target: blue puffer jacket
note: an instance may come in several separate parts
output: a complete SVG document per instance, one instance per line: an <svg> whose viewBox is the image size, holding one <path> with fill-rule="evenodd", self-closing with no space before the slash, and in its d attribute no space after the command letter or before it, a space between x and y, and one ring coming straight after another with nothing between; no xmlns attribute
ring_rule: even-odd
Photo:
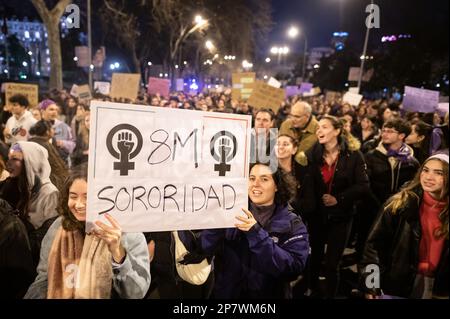
<svg viewBox="0 0 450 319"><path fill-rule="evenodd" d="M265 227L255 224L250 231L244 232L234 228L209 230L204 230L201 235L201 241L203 252L216 255L215 264L215 274L216 278L214 290L214 298L291 298L291 291L289 282L295 279L304 269L309 251L309 244L307 230L300 217L288 211L286 206L277 206L272 217Z"/></svg>

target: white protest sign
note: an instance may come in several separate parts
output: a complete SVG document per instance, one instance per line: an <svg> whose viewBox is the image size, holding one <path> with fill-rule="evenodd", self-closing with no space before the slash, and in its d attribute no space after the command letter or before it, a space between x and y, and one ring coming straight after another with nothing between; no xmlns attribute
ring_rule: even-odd
<svg viewBox="0 0 450 319"><path fill-rule="evenodd" d="M349 87L349 88L348 92L352 93L359 94L359 87Z"/></svg>
<svg viewBox="0 0 450 319"><path fill-rule="evenodd" d="M70 91L70 95L74 97L78 97L78 86L75 84L73 84L71 89Z"/></svg>
<svg viewBox="0 0 450 319"><path fill-rule="evenodd" d="M345 94L343 98L343 102L346 103L348 103L353 106L358 106L361 101L363 97L362 95L349 92L345 93Z"/></svg>
<svg viewBox="0 0 450 319"><path fill-rule="evenodd" d="M94 90L96 90L100 93L104 95L108 95L110 92L110 82L96 81L94 83Z"/></svg>
<svg viewBox="0 0 450 319"><path fill-rule="evenodd" d="M267 84L271 86L276 88L280 88L281 86L281 82L280 82L274 78L272 77L268 80Z"/></svg>
<svg viewBox="0 0 450 319"><path fill-rule="evenodd" d="M444 103L439 103L437 108L436 111L439 115L439 116L444 117L449 111L449 102L442 102Z"/></svg>
<svg viewBox="0 0 450 319"><path fill-rule="evenodd" d="M89 157L88 197L87 210L87 231L91 229L95 220L104 220L104 213L109 213L117 220L125 232L161 231L234 227L236 215L248 205L248 188L251 116L183 110L107 102L91 101L91 123Z"/></svg>

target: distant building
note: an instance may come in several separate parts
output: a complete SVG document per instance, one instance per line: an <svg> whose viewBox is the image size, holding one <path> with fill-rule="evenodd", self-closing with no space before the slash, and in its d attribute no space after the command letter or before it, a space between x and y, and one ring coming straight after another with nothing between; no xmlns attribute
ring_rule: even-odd
<svg viewBox="0 0 450 319"><path fill-rule="evenodd" d="M12 19L10 20L6 20L7 28L2 27L2 31L0 34L0 45L4 46L6 41L6 36L15 35L18 40L30 57L30 64L26 61L22 61L22 66L20 71L24 74L32 74L35 76L49 76L51 63L50 57L50 53L47 42L48 35L45 27L43 23L34 21ZM2 52L0 59L0 70L1 74L9 72L6 62L4 64L6 52ZM68 30L63 19L61 19L61 35L63 38L67 34ZM7 29L7 35L3 34ZM5 22L0 22L1 26Z"/></svg>
<svg viewBox="0 0 450 319"><path fill-rule="evenodd" d="M329 47L316 47L311 49L308 55L307 69L313 69L315 65L321 66L320 65L320 60L325 57L327 57L331 55L335 52L335 50Z"/></svg>

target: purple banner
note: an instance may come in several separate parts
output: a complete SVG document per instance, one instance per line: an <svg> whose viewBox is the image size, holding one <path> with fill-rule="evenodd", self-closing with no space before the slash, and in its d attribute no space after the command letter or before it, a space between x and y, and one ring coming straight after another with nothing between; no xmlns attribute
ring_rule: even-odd
<svg viewBox="0 0 450 319"><path fill-rule="evenodd" d="M404 110L415 112L432 113L437 109L439 101L439 91L435 91L405 86L405 92L403 100L403 106Z"/></svg>
<svg viewBox="0 0 450 319"><path fill-rule="evenodd" d="M312 83L304 82L302 83L301 84L300 89L300 93L304 93L308 92L313 88L313 84Z"/></svg>

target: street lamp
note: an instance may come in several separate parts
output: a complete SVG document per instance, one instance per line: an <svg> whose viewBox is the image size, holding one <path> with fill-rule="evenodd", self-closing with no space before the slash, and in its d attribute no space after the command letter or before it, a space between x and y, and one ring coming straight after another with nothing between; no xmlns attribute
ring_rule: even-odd
<svg viewBox="0 0 450 319"><path fill-rule="evenodd" d="M291 26L288 30L288 32L287 33L289 38L296 38L299 32L298 28L294 26Z"/></svg>
<svg viewBox="0 0 450 319"><path fill-rule="evenodd" d="M210 51L212 51L214 49L214 45L212 41L211 40L207 40L205 43L205 47Z"/></svg>
<svg viewBox="0 0 450 319"><path fill-rule="evenodd" d="M277 55L278 61L278 63L280 63L281 57L281 55L286 55L288 54L290 50L289 47L286 46L280 47L275 46L270 49L271 54L276 55ZM267 58L266 61L267 63Z"/></svg>
<svg viewBox="0 0 450 319"><path fill-rule="evenodd" d="M303 57L302 76L303 81L305 78L306 66L307 46L307 38L305 33L303 31L304 43ZM297 37L299 33L299 29L297 27L293 26L291 26L288 31L287 33L289 38L293 39Z"/></svg>

